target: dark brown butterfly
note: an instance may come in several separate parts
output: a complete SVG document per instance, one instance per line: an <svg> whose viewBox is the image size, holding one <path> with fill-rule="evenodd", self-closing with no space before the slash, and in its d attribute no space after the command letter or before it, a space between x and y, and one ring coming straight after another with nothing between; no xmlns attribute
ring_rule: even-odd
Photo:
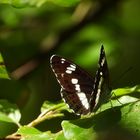
<svg viewBox="0 0 140 140"><path fill-rule="evenodd" d="M55 75L57 80L59 83L61 87L61 95L64 100L69 106L69 108L73 110L76 114L83 115L93 112L95 112L100 106L102 104L107 101L110 97L111 93L109 86L109 73L104 48L105 47L101 46L100 54L99 63L98 69L94 78L91 76L85 71L77 65L75 64L71 61L59 56L55 55L53 55L50 59L50 61L51 67Z"/></svg>

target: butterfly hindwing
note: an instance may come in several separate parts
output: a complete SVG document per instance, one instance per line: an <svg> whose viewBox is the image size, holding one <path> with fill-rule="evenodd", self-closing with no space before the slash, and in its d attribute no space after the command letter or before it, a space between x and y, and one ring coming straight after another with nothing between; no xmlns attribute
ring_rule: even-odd
<svg viewBox="0 0 140 140"><path fill-rule="evenodd" d="M109 72L106 58L105 53L105 49L104 51L103 45L101 48L99 61L98 64L98 69L95 76L94 87L91 97L90 103L91 109L91 110L96 111L100 106L102 104L107 101L108 101L108 100L110 97L109 79Z"/></svg>
<svg viewBox="0 0 140 140"><path fill-rule="evenodd" d="M85 115L83 114L88 114L90 111L90 106L89 101L91 97L91 96L90 94L86 94L82 92L78 92L74 93L69 92L62 89L61 90L61 95L62 97L69 107L70 108L77 114L79 115L81 114Z"/></svg>

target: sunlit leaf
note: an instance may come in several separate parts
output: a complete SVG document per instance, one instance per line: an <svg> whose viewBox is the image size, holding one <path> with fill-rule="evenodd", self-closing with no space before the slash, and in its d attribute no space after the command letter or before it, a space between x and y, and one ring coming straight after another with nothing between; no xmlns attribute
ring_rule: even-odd
<svg viewBox="0 0 140 140"><path fill-rule="evenodd" d="M136 92L134 93L139 92L140 92L140 85L137 85L133 87L119 88L112 91L113 96L120 96L133 93Z"/></svg>
<svg viewBox="0 0 140 140"><path fill-rule="evenodd" d="M67 140L69 139L84 140L86 139L84 138L88 138L88 140L92 140L93 138L93 133L92 128L84 128L77 125L73 124L68 121L63 121L62 124L64 135Z"/></svg>
<svg viewBox="0 0 140 140"><path fill-rule="evenodd" d="M19 7L32 6L41 6L47 2L51 2L58 5L62 6L66 6L66 7L75 5L76 4L81 1L79 0L66 0L68 1L64 0L38 0L40 1L36 0L25 0L27 1L23 0L1 0L0 3L9 4L15 7Z"/></svg>
<svg viewBox="0 0 140 140"><path fill-rule="evenodd" d="M60 133L56 135L56 140L67 140L64 135L64 134L62 130Z"/></svg>
<svg viewBox="0 0 140 140"><path fill-rule="evenodd" d="M7 135L12 133L15 132L19 125L19 121L21 116L19 111L16 105L14 105L5 100L0 100L0 138L3 137L7 136Z"/></svg>
<svg viewBox="0 0 140 140"><path fill-rule="evenodd" d="M63 131L64 135L67 140L72 139L81 140L85 140L85 138L88 140L92 140L100 137L104 137L106 139L108 136L109 134L111 137L112 133L114 136L120 135L120 139L126 138L131 135L132 139L136 137L140 137L140 132L138 131L140 127L139 119L140 117L140 101L137 101L135 102L120 106L118 106L108 109L89 117L89 116L82 119L70 121L63 121L62 124ZM120 130L120 129L125 132L126 133L121 133Z"/></svg>
<svg viewBox="0 0 140 140"><path fill-rule="evenodd" d="M14 104L12 104L5 100L0 100L0 116L4 116L2 117L0 117L0 121L2 121L14 123L19 124L19 123L21 116L20 112L16 105Z"/></svg>
<svg viewBox="0 0 140 140"><path fill-rule="evenodd" d="M5 67L3 59L1 53L0 56L0 78L9 79L10 79L7 72L6 67Z"/></svg>
<svg viewBox="0 0 140 140"><path fill-rule="evenodd" d="M17 133L25 136L28 135L32 135L41 134L41 131L40 131L35 128L31 127L23 126L24 127L20 127L17 132Z"/></svg>
<svg viewBox="0 0 140 140"><path fill-rule="evenodd" d="M34 140L32 139L37 140L43 140L50 139L48 140L54 139L54 135L50 132L42 132L36 129L36 128L24 126L24 127L19 128L19 131L18 129L17 134L20 134L22 136L22 140Z"/></svg>
<svg viewBox="0 0 140 140"><path fill-rule="evenodd" d="M128 96L123 96L119 98L114 100L111 100L107 103L102 105L100 109L99 107L99 111L98 109L99 112L107 109L115 107L124 105L130 103L138 101L139 99L134 97Z"/></svg>
<svg viewBox="0 0 140 140"><path fill-rule="evenodd" d="M54 111L54 110L60 112L64 110L68 110L68 108L66 104L62 101L56 103L48 102L50 101L45 101L42 106L41 109L42 114L43 112Z"/></svg>

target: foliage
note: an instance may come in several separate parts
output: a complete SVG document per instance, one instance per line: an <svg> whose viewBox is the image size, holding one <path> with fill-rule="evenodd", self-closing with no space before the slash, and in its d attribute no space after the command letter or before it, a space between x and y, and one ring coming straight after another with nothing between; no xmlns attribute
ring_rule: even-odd
<svg viewBox="0 0 140 140"><path fill-rule="evenodd" d="M38 118L26 125L22 126L19 122L20 117L20 113L16 106L9 103L7 101L1 100L0 103L1 108L0 109L0 123L4 123L1 126L1 130L4 132L0 134L0 137L3 137L5 131L5 136L9 134L9 132L7 132L7 122L10 126L17 123L18 128L17 132L12 135L10 135L6 138L11 138L20 135L22 139L26 140L32 139L36 139L40 140L45 139L55 139L57 140L62 139L67 140L72 139L81 140L85 140L85 138L90 140L95 139L98 137L102 137L102 135L108 136L107 130L108 131L110 132L113 127L113 134L115 131L116 135L120 133L118 129L118 127L122 129L124 130L122 131L130 131L133 138L140 137L140 133L136 130L140 127L139 120L139 114L140 103L138 99L133 97L127 96L123 96L123 97L111 101L113 106L114 107L111 107L110 102L102 106L102 111L98 110L96 114L92 114L84 116L83 115L80 119L72 120L66 120L62 121L61 125L62 129L60 132L55 133L51 133L50 131L43 132L33 127L44 121L47 119L52 119L55 117L59 117L64 115L63 110L69 110L64 103L61 103L53 104L47 101L42 105L43 109L45 105L45 109L38 117ZM117 92L121 89L115 89L116 92L112 91L117 97ZM127 136L123 134L123 137L127 138ZM104 134L100 134L101 130ZM138 86L138 89L140 89L140 86ZM125 91L125 88L123 93L122 91L123 95ZM13 129L16 131L17 128ZM132 87L130 90L131 91Z"/></svg>
<svg viewBox="0 0 140 140"><path fill-rule="evenodd" d="M6 69L1 55L0 53L0 78L10 79L9 78L9 77Z"/></svg>
<svg viewBox="0 0 140 140"><path fill-rule="evenodd" d="M48 139L63 140L111 140L113 139L134 140L140 139L140 114L140 103L139 99L140 95L139 74L140 69L139 56L140 49L139 45L140 21L139 15L140 11L139 5L139 0L131 0L127 1L115 0L117 1L109 0L106 1L102 0L97 1L89 0L5 0L1 0L0 3L0 139L44 140ZM94 113L89 114L85 116L78 116L74 114L60 98L59 87L53 74L50 69L49 59L52 54L58 54L70 59L78 64L94 75L97 67L99 52L102 43L105 48L110 74L110 86L113 87L111 101L104 104Z"/></svg>
<svg viewBox="0 0 140 140"><path fill-rule="evenodd" d="M33 0L25 0L27 1L23 0L11 0L13 1L5 0L1 0L0 3L5 4L9 4L15 7L19 7L32 6L37 6L38 7L42 5L47 2L51 2L55 4L57 4L63 6L71 6L75 4L81 0L66 0L68 1L60 0L39 0L41 1Z"/></svg>

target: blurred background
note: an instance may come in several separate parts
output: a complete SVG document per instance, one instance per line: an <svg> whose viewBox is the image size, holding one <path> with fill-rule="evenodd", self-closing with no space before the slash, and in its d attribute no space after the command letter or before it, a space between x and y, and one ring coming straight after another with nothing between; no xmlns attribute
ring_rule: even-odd
<svg viewBox="0 0 140 140"><path fill-rule="evenodd" d="M58 54L73 61L94 76L97 69L101 45L103 44L105 49L110 73L110 82L113 89L122 87L126 87L138 85L140 82L140 38L140 0L106 0L108 1L102 0L86 0L70 0L66 2L60 0L54 1L53 0L49 2L45 2L41 1L37 3L16 3L16 2L11 5L0 2L0 51L3 57L6 67L11 78L11 80L0 79L0 99L6 99L11 102L17 104L21 111L22 115L21 123L26 124L28 123L39 115L41 106L45 100L53 101L53 102L61 100L60 93L60 88L50 67L49 60L52 54Z"/></svg>

